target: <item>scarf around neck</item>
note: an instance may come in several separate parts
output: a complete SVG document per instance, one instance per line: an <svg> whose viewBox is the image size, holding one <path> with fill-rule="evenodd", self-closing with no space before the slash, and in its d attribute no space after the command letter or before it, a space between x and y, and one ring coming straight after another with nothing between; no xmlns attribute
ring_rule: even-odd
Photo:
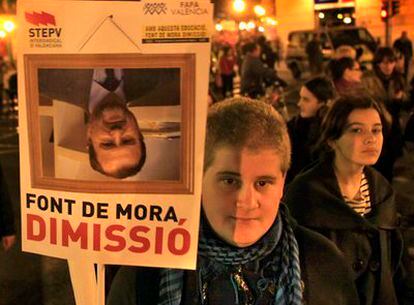
<svg viewBox="0 0 414 305"><path fill-rule="evenodd" d="M200 236L198 254L198 269L200 304L207 304L207 300L209 285L214 279L217 274L228 272L232 278L240 276L228 270L244 267L243 265L266 259L266 262L260 271L261 277L257 282L258 290L263 292L270 286L275 287L270 305L302 305L302 283L300 273L299 255L298 246L283 205L281 205L275 222L266 234L256 243L248 247L240 248L229 245L218 237L212 230L205 219L202 219L200 227ZM181 301L183 286L184 270L162 269L161 274L160 289L158 305L179 305Z"/></svg>

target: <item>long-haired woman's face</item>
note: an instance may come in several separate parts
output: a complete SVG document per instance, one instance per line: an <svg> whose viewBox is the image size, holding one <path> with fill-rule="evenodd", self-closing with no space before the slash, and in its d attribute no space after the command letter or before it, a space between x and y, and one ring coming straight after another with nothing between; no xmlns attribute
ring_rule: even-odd
<svg viewBox="0 0 414 305"><path fill-rule="evenodd" d="M324 104L320 102L319 101L313 93L304 86L303 85L300 91L300 99L298 105L300 112L300 116L303 118L309 118L315 116L320 107Z"/></svg>
<svg viewBox="0 0 414 305"><path fill-rule="evenodd" d="M341 136L336 140L332 140L329 144L335 152L335 158L351 165L353 164L365 166L366 165L372 165L376 163L380 155L383 143L382 124L380 116L377 110L373 108L366 109L354 109L349 115L345 126Z"/></svg>

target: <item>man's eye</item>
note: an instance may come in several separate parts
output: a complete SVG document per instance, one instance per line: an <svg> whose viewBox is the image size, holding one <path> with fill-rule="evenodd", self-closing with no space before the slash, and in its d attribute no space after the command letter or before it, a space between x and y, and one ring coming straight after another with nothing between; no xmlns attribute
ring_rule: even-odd
<svg viewBox="0 0 414 305"><path fill-rule="evenodd" d="M132 139L126 139L122 140L122 144L125 145L134 145L136 143L135 139L131 138Z"/></svg>
<svg viewBox="0 0 414 305"><path fill-rule="evenodd" d="M222 182L225 184L230 185L235 184L235 179L233 178L226 178L222 179Z"/></svg>
<svg viewBox="0 0 414 305"><path fill-rule="evenodd" d="M231 177L224 177L219 180L221 185L225 187L238 187L241 183L238 179Z"/></svg>
<svg viewBox="0 0 414 305"><path fill-rule="evenodd" d="M262 188L272 184L274 182L267 180L259 180L256 182L256 186L260 188Z"/></svg>
<svg viewBox="0 0 414 305"><path fill-rule="evenodd" d="M100 144L101 147L105 149L113 148L114 147L114 143L110 142L104 142Z"/></svg>

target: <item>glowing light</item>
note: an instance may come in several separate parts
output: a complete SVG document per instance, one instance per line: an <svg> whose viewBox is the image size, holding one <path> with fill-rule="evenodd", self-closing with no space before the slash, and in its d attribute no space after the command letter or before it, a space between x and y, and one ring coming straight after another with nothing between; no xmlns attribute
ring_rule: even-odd
<svg viewBox="0 0 414 305"><path fill-rule="evenodd" d="M256 25L253 21L249 21L247 24L247 29L252 30L250 29L255 29Z"/></svg>
<svg viewBox="0 0 414 305"><path fill-rule="evenodd" d="M388 12L384 9L382 9L381 12L381 17L383 18L387 18L388 14Z"/></svg>
<svg viewBox="0 0 414 305"><path fill-rule="evenodd" d="M240 22L239 25L239 30L246 30L247 29L247 25L246 22Z"/></svg>
<svg viewBox="0 0 414 305"><path fill-rule="evenodd" d="M3 26L7 33L8 31L9 33L13 31L15 29L15 25L14 22L7 20L9 21L5 21L4 24L4 26Z"/></svg>
<svg viewBox="0 0 414 305"><path fill-rule="evenodd" d="M265 22L269 25L274 26L278 25L278 21L270 17L266 17L265 20Z"/></svg>
<svg viewBox="0 0 414 305"><path fill-rule="evenodd" d="M325 14L322 12L321 11L318 15L318 16L320 19L324 19L325 18Z"/></svg>
<svg viewBox="0 0 414 305"><path fill-rule="evenodd" d="M343 21L345 24L351 24L352 22L352 18L348 16L344 18Z"/></svg>
<svg viewBox="0 0 414 305"><path fill-rule="evenodd" d="M216 31L222 31L223 30L223 26L219 23L218 22L215 26Z"/></svg>
<svg viewBox="0 0 414 305"><path fill-rule="evenodd" d="M259 32L265 32L265 28L263 26L259 26L258 29Z"/></svg>
<svg viewBox="0 0 414 305"><path fill-rule="evenodd" d="M255 5L254 7L254 11L256 15L260 17L260 16L264 16L266 13L266 11L264 7L260 5Z"/></svg>
<svg viewBox="0 0 414 305"><path fill-rule="evenodd" d="M343 20L342 19L344 18L343 14L339 13L337 15L337 19Z"/></svg>
<svg viewBox="0 0 414 305"><path fill-rule="evenodd" d="M0 38L5 38L7 33L3 30L0 30Z"/></svg>
<svg viewBox="0 0 414 305"><path fill-rule="evenodd" d="M235 11L239 13L243 13L241 12L245 11L246 7L246 2L245 4L244 0L234 0L233 5L234 12Z"/></svg>

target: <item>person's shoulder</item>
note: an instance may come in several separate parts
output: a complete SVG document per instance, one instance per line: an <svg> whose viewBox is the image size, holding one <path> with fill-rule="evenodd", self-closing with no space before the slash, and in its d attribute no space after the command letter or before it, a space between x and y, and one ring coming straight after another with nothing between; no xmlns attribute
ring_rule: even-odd
<svg viewBox="0 0 414 305"><path fill-rule="evenodd" d="M377 76L374 70L367 70L365 71L364 71L362 75L362 79L376 78Z"/></svg>
<svg viewBox="0 0 414 305"><path fill-rule="evenodd" d="M305 228L298 225L294 230L299 247L302 278L304 282L304 293L305 299L309 305L316 304L320 305L341 304L358 304L358 297L350 268L345 258L335 244L320 234Z"/></svg>
<svg viewBox="0 0 414 305"><path fill-rule="evenodd" d="M297 121L299 117L298 115L293 117L287 122L287 126L289 132L293 131L296 125Z"/></svg>
<svg viewBox="0 0 414 305"><path fill-rule="evenodd" d="M321 160L314 162L311 166L305 168L300 174L298 174L292 182L293 185L293 183L300 184L309 184L317 176L321 176L326 171L325 167L326 167L325 161ZM319 178L318 180L313 182L320 182Z"/></svg>
<svg viewBox="0 0 414 305"><path fill-rule="evenodd" d="M316 259L320 259L324 257L333 257L333 260L344 261L342 255L340 251L335 244L321 234L314 231L310 229L304 227L298 224L294 229L295 236L298 242L299 247L302 251L303 255L311 259L315 259L312 254L317 254L318 258Z"/></svg>
<svg viewBox="0 0 414 305"><path fill-rule="evenodd" d="M372 187L379 187L383 189L392 190L392 186L388 180L377 170L374 168L370 166L366 166L364 170L365 174L366 175L369 182L373 183Z"/></svg>

